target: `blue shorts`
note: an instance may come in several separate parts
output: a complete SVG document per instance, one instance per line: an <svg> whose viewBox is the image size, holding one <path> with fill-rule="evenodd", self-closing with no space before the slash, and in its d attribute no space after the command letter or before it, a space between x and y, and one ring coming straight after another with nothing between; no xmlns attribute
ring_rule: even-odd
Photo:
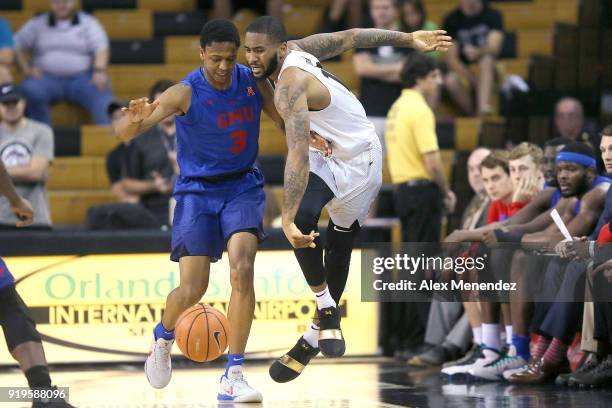
<svg viewBox="0 0 612 408"><path fill-rule="evenodd" d="M176 201L172 231L172 245L171 260L177 262L182 256L209 256L213 263L220 259L227 243L232 234L243 231L254 232L260 241L264 237L262 224L265 204L265 194L263 190L264 179L258 168L254 168L245 175L238 179L218 182L208 182L198 179L183 177L179 177L176 183L174 197Z"/></svg>

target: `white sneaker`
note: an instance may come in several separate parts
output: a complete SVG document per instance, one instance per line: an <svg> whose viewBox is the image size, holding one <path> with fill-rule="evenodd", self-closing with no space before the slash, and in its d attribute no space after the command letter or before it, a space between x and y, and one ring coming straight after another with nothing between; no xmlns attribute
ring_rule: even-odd
<svg viewBox="0 0 612 408"><path fill-rule="evenodd" d="M154 340L151 345L151 351L145 363L145 372L147 379L152 386L158 389L163 388L170 382L172 374L170 353L174 340L167 340L160 338L156 341Z"/></svg>
<svg viewBox="0 0 612 408"><path fill-rule="evenodd" d="M221 375L218 397L218 402L262 402L263 398L261 393L250 386L244 378L241 366L233 366L229 368L228 375Z"/></svg>
<svg viewBox="0 0 612 408"><path fill-rule="evenodd" d="M501 355L494 361L486 365L473 368L469 370L469 374L477 378L493 381L498 381L503 379L504 371L517 369L526 365L528 363L520 356L516 355L516 350L514 346L510 346L509 352L505 355Z"/></svg>
<svg viewBox="0 0 612 408"><path fill-rule="evenodd" d="M471 354L468 359L466 359L460 363L442 368L441 374L450 376L467 374L468 371L471 367L478 359L483 358L483 347L479 345Z"/></svg>
<svg viewBox="0 0 612 408"><path fill-rule="evenodd" d="M470 370L481 367L485 366L497 360L501 356L500 353L492 349L482 347L479 351L475 353L472 361L468 361L463 365L458 365L445 368L441 371L442 373L450 376L459 375L466 375L470 374Z"/></svg>

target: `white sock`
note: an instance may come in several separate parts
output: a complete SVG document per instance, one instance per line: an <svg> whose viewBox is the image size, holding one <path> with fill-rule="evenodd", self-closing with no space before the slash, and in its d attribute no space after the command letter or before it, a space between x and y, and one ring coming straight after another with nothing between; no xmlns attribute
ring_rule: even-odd
<svg viewBox="0 0 612 408"><path fill-rule="evenodd" d="M313 323L311 323L309 329L303 334L303 338L305 339L307 343L311 345L312 347L317 348L318 346L319 326Z"/></svg>
<svg viewBox="0 0 612 408"><path fill-rule="evenodd" d="M483 344L487 347L499 351L501 348L500 332L499 328L499 324L496 323L492 324L482 323L482 334Z"/></svg>
<svg viewBox="0 0 612 408"><path fill-rule="evenodd" d="M512 343L513 328L512 325L507 325L505 326L506 338L506 344L511 345Z"/></svg>
<svg viewBox="0 0 612 408"><path fill-rule="evenodd" d="M473 336L473 340L476 345L481 345L483 340L482 337L482 326L472 327Z"/></svg>
<svg viewBox="0 0 612 408"><path fill-rule="evenodd" d="M325 289L319 292L315 292L316 298L317 307L319 310L330 307L335 307L336 305L335 301L334 301L329 292L329 290L327 286Z"/></svg>

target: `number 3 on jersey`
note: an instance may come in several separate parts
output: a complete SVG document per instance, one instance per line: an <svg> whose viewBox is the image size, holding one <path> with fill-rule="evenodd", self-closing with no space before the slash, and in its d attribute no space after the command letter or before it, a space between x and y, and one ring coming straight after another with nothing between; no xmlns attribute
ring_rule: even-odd
<svg viewBox="0 0 612 408"><path fill-rule="evenodd" d="M246 131L242 129L232 132L230 135L234 142L230 148L231 152L237 154L242 152L246 147Z"/></svg>

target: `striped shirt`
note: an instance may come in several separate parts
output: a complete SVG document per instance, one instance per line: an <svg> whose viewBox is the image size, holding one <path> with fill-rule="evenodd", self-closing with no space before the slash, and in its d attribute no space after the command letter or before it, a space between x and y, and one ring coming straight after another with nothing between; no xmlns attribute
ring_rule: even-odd
<svg viewBox="0 0 612 408"><path fill-rule="evenodd" d="M96 18L83 12L78 12L72 20L58 20L51 24L50 14L46 13L32 18L15 34L15 44L17 49L28 50L32 52L32 65L47 74L61 76L70 76L86 72L92 68L94 55L97 51L109 48L109 41L106 33Z"/></svg>

